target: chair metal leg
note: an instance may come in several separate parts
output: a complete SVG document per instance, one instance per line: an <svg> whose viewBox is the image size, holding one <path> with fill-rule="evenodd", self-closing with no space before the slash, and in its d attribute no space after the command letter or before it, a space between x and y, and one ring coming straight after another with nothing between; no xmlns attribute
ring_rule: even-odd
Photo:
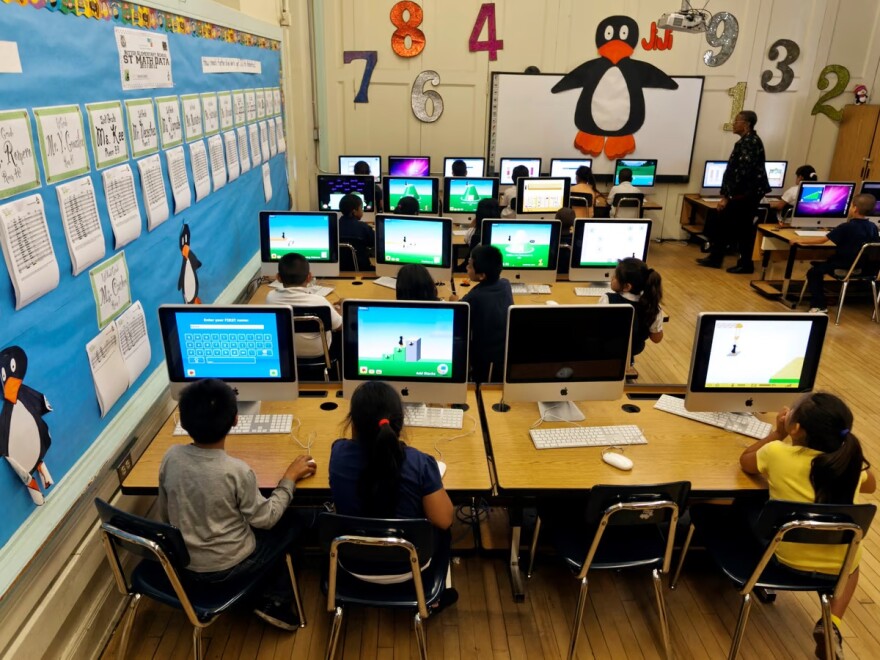
<svg viewBox="0 0 880 660"><path fill-rule="evenodd" d="M825 593L820 596L823 626L825 631L825 646L826 652L825 657L830 659L835 657L834 647L835 635L831 616L830 603L830 599Z"/></svg>
<svg viewBox="0 0 880 660"><path fill-rule="evenodd" d="M204 653L201 634L202 632L202 628L198 626L193 626L193 651L195 660L202 660Z"/></svg>
<svg viewBox="0 0 880 660"><path fill-rule="evenodd" d="M306 626L306 618L299 591L290 553L285 553L285 558L289 576L290 577L296 611L300 622L299 627L302 628Z"/></svg>
<svg viewBox="0 0 880 660"><path fill-rule="evenodd" d="M425 626L419 613L417 611L414 617L414 627L419 653L420 660L427 660L427 647Z"/></svg>
<svg viewBox="0 0 880 660"><path fill-rule="evenodd" d="M585 610L588 591L588 580L586 575L581 581L575 616L568 654L567 656L568 660L573 660L575 653L583 617Z"/></svg>
<svg viewBox="0 0 880 660"><path fill-rule="evenodd" d="M835 324L839 325L845 297L849 282L843 281L840 296L838 303L838 307Z"/></svg>
<svg viewBox="0 0 880 660"><path fill-rule="evenodd" d="M874 307L874 313L873 311L872 321L880 322L880 294L878 294L877 283L876 279L871 281L872 295L872 299Z"/></svg>
<svg viewBox="0 0 880 660"><path fill-rule="evenodd" d="M807 282L806 278L801 289L797 303L798 308L801 304L806 291L808 284L808 280Z"/></svg>
<svg viewBox="0 0 880 660"><path fill-rule="evenodd" d="M742 640L750 609L752 602L751 594L750 593L743 596L742 604L737 624L732 641L728 657L729 660L735 660Z"/></svg>
<svg viewBox="0 0 880 660"><path fill-rule="evenodd" d="M343 622L343 610L341 606L338 606L331 624L330 636L328 642L326 660L332 660L335 658L337 646Z"/></svg>
<svg viewBox="0 0 880 660"><path fill-rule="evenodd" d="M536 523L530 548L530 552L529 563L527 573L527 578L531 579L538 541L542 523L540 517L537 516Z"/></svg>
<svg viewBox="0 0 880 660"><path fill-rule="evenodd" d="M652 572L653 582L657 601L666 659L672 659L669 633L668 616L663 590L663 586L661 576L661 571L655 568Z"/></svg>
<svg viewBox="0 0 880 660"><path fill-rule="evenodd" d="M694 525L691 524L688 531L684 544L681 550L680 557L670 583L670 589L674 590L676 588L688 549L692 539L695 529Z"/></svg>
<svg viewBox="0 0 880 660"><path fill-rule="evenodd" d="M127 610L122 630L119 646L117 653L117 657L124 660L134 620L141 598L141 594L134 594L130 596L127 606Z"/></svg>
<svg viewBox="0 0 880 660"><path fill-rule="evenodd" d="M521 534L522 529L520 525L513 525L511 529L511 545L509 567L513 595L516 602L522 602L525 597L525 592L519 562L519 558Z"/></svg>

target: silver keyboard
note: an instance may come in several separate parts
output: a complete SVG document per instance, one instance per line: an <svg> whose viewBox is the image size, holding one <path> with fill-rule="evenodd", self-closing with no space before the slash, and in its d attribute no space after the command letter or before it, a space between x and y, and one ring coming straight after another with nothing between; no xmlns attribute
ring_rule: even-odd
<svg viewBox="0 0 880 660"><path fill-rule="evenodd" d="M325 297L334 291L333 287L317 286L309 287L306 289L309 293L323 297Z"/></svg>
<svg viewBox="0 0 880 660"><path fill-rule="evenodd" d="M634 425L622 425L618 426L576 426L556 428L547 428L531 429L529 432L536 449L611 446L647 444L647 440L638 426Z"/></svg>
<svg viewBox="0 0 880 660"><path fill-rule="evenodd" d="M261 414L257 415L239 415L237 424L230 429L229 435L270 434L285 434L290 433L293 421L293 414ZM173 432L173 436L183 436L188 435L178 421Z"/></svg>
<svg viewBox="0 0 880 660"><path fill-rule="evenodd" d="M709 202L719 202L721 201L721 197L710 197L705 196L701 197L702 201Z"/></svg>
<svg viewBox="0 0 880 660"><path fill-rule="evenodd" d="M551 294L551 286L544 284L531 284L515 283L510 285L513 295L544 294Z"/></svg>
<svg viewBox="0 0 880 660"><path fill-rule="evenodd" d="M373 283L384 287L392 289L396 289L396 278L386 276L382 276L375 279Z"/></svg>
<svg viewBox="0 0 880 660"><path fill-rule="evenodd" d="M405 406L404 413L404 424L408 426L437 428L458 429L462 428L464 411L460 409L454 408L419 406Z"/></svg>
<svg viewBox="0 0 880 660"><path fill-rule="evenodd" d="M575 295L582 297L599 297L611 291L610 286L591 286L589 287L575 287Z"/></svg>
<svg viewBox="0 0 880 660"><path fill-rule="evenodd" d="M683 399L668 395L662 395L654 405L656 409L710 425L757 439L763 439L773 428L771 424L762 421L749 413L744 414L724 412L696 412L690 411L685 408Z"/></svg>

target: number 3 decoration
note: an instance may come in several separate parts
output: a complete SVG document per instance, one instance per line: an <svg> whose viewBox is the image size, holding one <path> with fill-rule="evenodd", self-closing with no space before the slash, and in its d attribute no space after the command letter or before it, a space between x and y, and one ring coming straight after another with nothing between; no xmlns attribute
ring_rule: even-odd
<svg viewBox="0 0 880 660"><path fill-rule="evenodd" d="M800 50L798 44L791 40L787 39L778 39L771 46L768 52L768 59L775 62L779 56L779 47L785 48L785 57L776 63L776 67L781 73L781 81L775 85L770 83L774 75L773 71L767 70L763 71L761 77L761 85L764 90L771 93L776 93L786 91L790 86L794 78L794 72L790 66L793 63L799 58Z"/></svg>
<svg viewBox="0 0 880 660"><path fill-rule="evenodd" d="M430 70L426 70L419 74L413 84L411 94L411 104L413 112L416 118L425 123L431 123L435 122L439 119L443 112L444 107L442 98L439 93L433 90L424 91L426 84L430 82L435 88L440 82L440 76L436 71ZM432 102L432 111L429 115L427 111L427 104L429 100Z"/></svg>

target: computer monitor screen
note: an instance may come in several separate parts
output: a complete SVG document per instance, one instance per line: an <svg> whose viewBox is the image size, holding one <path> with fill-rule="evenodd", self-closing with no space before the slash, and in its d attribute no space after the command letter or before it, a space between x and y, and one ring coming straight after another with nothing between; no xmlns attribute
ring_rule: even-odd
<svg viewBox="0 0 880 660"><path fill-rule="evenodd" d="M485 174L485 158L481 157L446 157L444 160L444 177L450 177L454 176L452 171L454 162L460 160L464 162L467 169L466 177L483 177Z"/></svg>
<svg viewBox="0 0 880 660"><path fill-rule="evenodd" d="M291 253L299 253L309 261L311 272L319 276L339 276L338 229L337 213L307 212L261 211L260 216L260 239L262 270L264 275L273 276L277 273L277 263L285 255Z"/></svg>
<svg viewBox="0 0 880 660"><path fill-rule="evenodd" d="M787 161L765 161L765 169L770 187L774 189L779 189L783 187L787 168Z"/></svg>
<svg viewBox="0 0 880 660"><path fill-rule="evenodd" d="M792 403L800 393L812 391L815 382L828 320L827 315L799 313L730 313L701 313L698 317L686 401L687 410L744 412L753 411L775 411Z"/></svg>
<svg viewBox="0 0 880 660"><path fill-rule="evenodd" d="M205 378L221 379L236 389L240 400L245 401L296 399L298 393L294 351L292 309L288 306L258 305L164 305L159 308L159 319L172 395L175 399L188 383Z"/></svg>
<svg viewBox="0 0 880 660"><path fill-rule="evenodd" d="M348 176L338 175L317 175L319 208L323 211L339 211L339 201L347 194L355 194L362 199L365 212L374 212L375 182L373 176L361 175L352 175Z"/></svg>
<svg viewBox="0 0 880 660"><path fill-rule="evenodd" d="M657 159L618 159L615 164L614 181L614 185L618 185L621 182L619 176L622 169L630 169L633 175L632 184L637 187L650 187L654 186L657 167Z"/></svg>
<svg viewBox="0 0 880 660"><path fill-rule="evenodd" d="M835 226L843 221L847 216L856 183L809 182L805 181L800 184L792 219L792 226Z"/></svg>
<svg viewBox="0 0 880 660"><path fill-rule="evenodd" d="M723 177L727 166L727 161L715 160L707 160L705 163L702 184L702 188L707 189L720 189L722 184Z"/></svg>
<svg viewBox="0 0 880 660"><path fill-rule="evenodd" d="M512 221L494 220L483 220L482 244L491 245L499 249L502 255L503 265L502 276L523 282L544 283L555 283L561 226L559 220L516 220Z"/></svg>
<svg viewBox="0 0 880 660"><path fill-rule="evenodd" d="M430 157L422 156L415 157L407 156L389 156L388 160L389 166L388 174L393 176L416 177L426 177L430 176Z"/></svg>
<svg viewBox="0 0 880 660"><path fill-rule="evenodd" d="M559 209L569 205L570 180L566 178L521 178L517 180L517 188L516 211L517 215L524 214L538 214L553 217Z"/></svg>
<svg viewBox="0 0 880 660"><path fill-rule="evenodd" d="M576 171L580 166L592 167L592 159L588 158L582 159L561 159L555 158L551 160L550 177L567 177L573 186L576 182Z"/></svg>
<svg viewBox="0 0 880 660"><path fill-rule="evenodd" d="M514 305L508 309L507 337L503 395L504 402L528 401L545 402L597 400L616 400L622 395L629 356L634 309L630 304L618 305ZM553 341L536 341L537 337L546 336L548 327L553 329Z"/></svg>
<svg viewBox="0 0 880 660"><path fill-rule="evenodd" d="M371 176L380 182L382 169L381 156L355 156L339 155L339 174L344 175L354 175L355 165L359 162L364 161L369 167Z"/></svg>
<svg viewBox="0 0 880 660"><path fill-rule="evenodd" d="M386 211L392 212L396 210L401 198L408 196L417 199L420 213L437 214L439 207L439 180L434 177L401 177L388 175L383 181L383 185Z"/></svg>
<svg viewBox="0 0 880 660"><path fill-rule="evenodd" d="M877 201L876 202L874 210L871 215L872 217L876 217L880 216L880 181L866 181L862 183L860 194L869 194L874 196Z"/></svg>
<svg viewBox="0 0 880 660"><path fill-rule="evenodd" d="M499 180L495 178L482 178L462 177L452 178L447 177L444 181L444 187L445 191L443 213L468 213L472 214L476 212L477 206L482 199L498 199Z"/></svg>
<svg viewBox="0 0 880 660"><path fill-rule="evenodd" d="M400 267L405 264L420 264L425 266L436 280L444 280L451 277L452 259L452 220L448 218L417 216L418 217L376 214L376 275L395 277Z"/></svg>
<svg viewBox="0 0 880 660"><path fill-rule="evenodd" d="M513 179L513 169L520 165L524 165L529 171L528 177L536 177L540 176L542 162L542 158L501 158L500 165L500 185L511 185L515 183Z"/></svg>
<svg viewBox="0 0 880 660"><path fill-rule="evenodd" d="M346 300L343 304L343 391L345 398L349 398L359 383L371 380L389 381L401 394L405 402L432 403L462 403L466 398L468 360L469 307L467 303Z"/></svg>
<svg viewBox="0 0 880 660"><path fill-rule="evenodd" d="M646 262L650 238L651 220L582 220L575 221L571 265L568 278L573 281L586 281L609 282L619 261L632 256Z"/></svg>

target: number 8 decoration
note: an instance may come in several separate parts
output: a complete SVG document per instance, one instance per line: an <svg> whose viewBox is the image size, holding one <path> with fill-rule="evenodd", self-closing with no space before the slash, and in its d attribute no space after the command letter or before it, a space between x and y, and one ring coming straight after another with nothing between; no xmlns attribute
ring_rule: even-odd
<svg viewBox="0 0 880 660"><path fill-rule="evenodd" d="M423 21L423 12L421 7L411 0L402 0L393 6L390 13L390 19L393 25L397 28L392 35L391 44L393 50L398 56L408 58L417 56L425 48L426 42L424 33L417 28ZM405 41L407 35L411 40L411 45L407 49ZM404 19L404 12L409 14L408 19Z"/></svg>

